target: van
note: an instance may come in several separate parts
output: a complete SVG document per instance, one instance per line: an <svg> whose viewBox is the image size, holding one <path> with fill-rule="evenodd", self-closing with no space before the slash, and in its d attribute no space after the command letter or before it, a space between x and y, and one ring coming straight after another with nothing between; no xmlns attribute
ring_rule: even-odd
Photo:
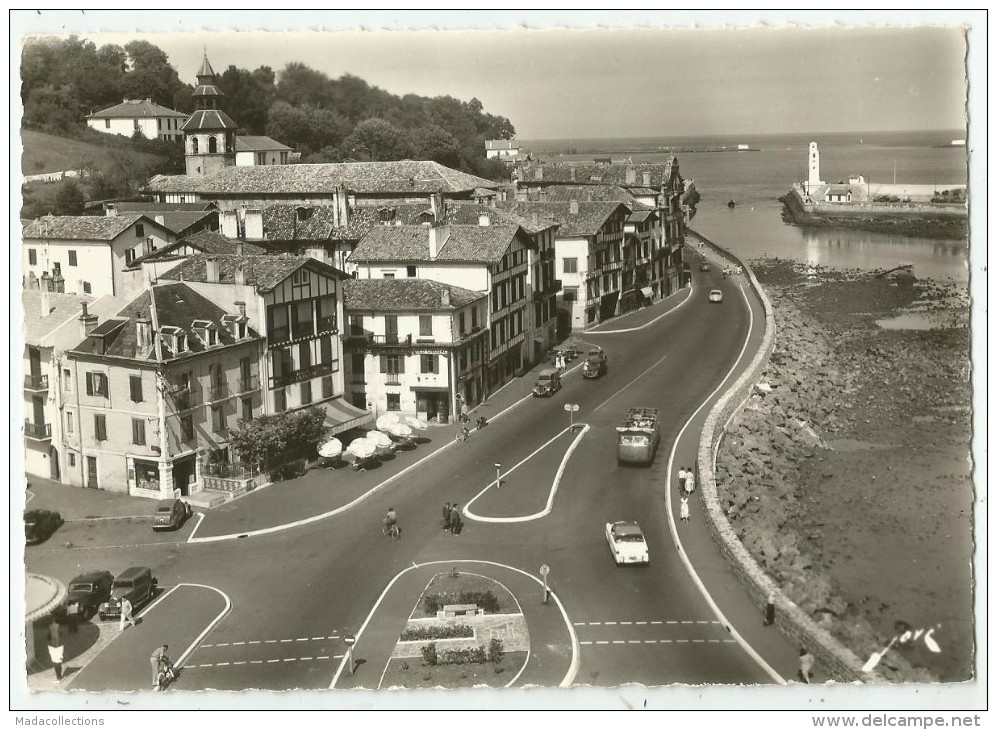
<svg viewBox="0 0 997 730"><path fill-rule="evenodd" d="M152 600L156 592L157 580L153 577L150 567L130 567L115 577L111 586L111 594L107 601L101 604L98 613L101 620L107 620L120 617L122 599L127 598L135 610Z"/></svg>
<svg viewBox="0 0 997 730"><path fill-rule="evenodd" d="M560 371L554 368L548 368L540 371L532 393L534 397L550 397L561 388Z"/></svg>

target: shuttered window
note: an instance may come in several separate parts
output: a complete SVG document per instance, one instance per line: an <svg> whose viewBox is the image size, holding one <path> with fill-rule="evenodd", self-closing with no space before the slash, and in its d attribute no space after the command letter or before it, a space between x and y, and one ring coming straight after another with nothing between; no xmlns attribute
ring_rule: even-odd
<svg viewBox="0 0 997 730"><path fill-rule="evenodd" d="M104 414L94 414L94 428L96 440L103 441L107 439L106 418Z"/></svg>
<svg viewBox="0 0 997 730"><path fill-rule="evenodd" d="M134 445L145 445L146 441L145 426L144 420L140 419L132 419L132 440Z"/></svg>
<svg viewBox="0 0 997 730"><path fill-rule="evenodd" d="M140 375L132 375L130 378L130 397L133 402L143 402L142 380Z"/></svg>
<svg viewBox="0 0 997 730"><path fill-rule="evenodd" d="M108 380L106 374L95 372L86 372L86 391L87 395L98 395L106 398L108 393Z"/></svg>
<svg viewBox="0 0 997 730"><path fill-rule="evenodd" d="M439 374L439 361L437 355L422 354L420 357L421 372L425 374Z"/></svg>

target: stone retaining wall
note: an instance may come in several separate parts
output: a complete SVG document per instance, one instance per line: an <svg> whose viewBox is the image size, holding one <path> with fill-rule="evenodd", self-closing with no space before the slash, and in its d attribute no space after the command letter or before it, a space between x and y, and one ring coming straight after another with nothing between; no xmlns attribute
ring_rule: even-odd
<svg viewBox="0 0 997 730"><path fill-rule="evenodd" d="M748 265L731 252L690 230L690 236L701 241L714 252L734 264L742 267L763 306L765 314L765 330L761 346L748 367L728 390L724 392L707 416L704 423L697 452L697 476L707 524L713 538L725 560L742 583L763 617L770 596L775 606L775 624L781 632L801 647L806 647L829 676L838 681L884 681L878 675L861 672L862 661L850 650L815 622L782 592L777 585L759 566L740 541L723 511L717 493L714 459L732 416L741 411L757 383L774 347L776 338L776 324L771 303Z"/></svg>

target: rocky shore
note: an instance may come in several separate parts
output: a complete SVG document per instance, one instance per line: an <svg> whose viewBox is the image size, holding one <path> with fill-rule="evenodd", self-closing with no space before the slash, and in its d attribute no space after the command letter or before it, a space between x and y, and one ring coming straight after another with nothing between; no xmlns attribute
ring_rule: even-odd
<svg viewBox="0 0 997 730"><path fill-rule="evenodd" d="M867 272L819 270L769 258L751 264L773 302L778 327L776 347L760 383L742 415L733 422L718 454L717 489L728 517L745 546L792 600L864 660L888 644L901 626L928 629L943 651L934 654L922 640L897 644L885 654L878 670L891 681L961 681L973 675L973 491L969 453L971 433L970 342L966 285L874 278ZM931 329L884 328L914 326Z"/></svg>
<svg viewBox="0 0 997 730"><path fill-rule="evenodd" d="M965 239L968 234L968 217L949 215L906 215L900 212L894 215L866 215L859 207L848 211L843 207L841 213L831 216L807 212L799 206L794 194L790 193L778 199L783 205L782 217L784 221L806 228L850 228L888 234L943 239Z"/></svg>

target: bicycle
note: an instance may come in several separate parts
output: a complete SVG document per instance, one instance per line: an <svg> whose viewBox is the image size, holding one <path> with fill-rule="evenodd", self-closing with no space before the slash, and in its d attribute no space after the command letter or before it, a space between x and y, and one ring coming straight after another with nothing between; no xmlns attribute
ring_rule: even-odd
<svg viewBox="0 0 997 730"><path fill-rule="evenodd" d="M471 431L465 426L457 432L455 436L455 440L462 443L468 440L471 436Z"/></svg>
<svg viewBox="0 0 997 730"><path fill-rule="evenodd" d="M390 523L392 524L383 523L382 528L382 532L385 536L389 536L395 539L400 539L400 528L397 523Z"/></svg>

